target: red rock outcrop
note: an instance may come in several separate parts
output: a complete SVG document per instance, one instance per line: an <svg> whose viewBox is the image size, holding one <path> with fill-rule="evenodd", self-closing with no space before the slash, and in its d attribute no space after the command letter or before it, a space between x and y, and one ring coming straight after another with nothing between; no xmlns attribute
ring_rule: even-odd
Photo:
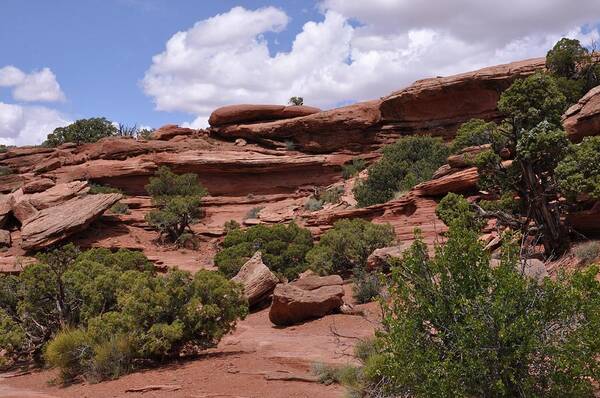
<svg viewBox="0 0 600 398"><path fill-rule="evenodd" d="M563 125L570 139L575 142L580 142L585 136L600 135L600 85L591 90L575 104L567 110L563 117Z"/></svg>
<svg viewBox="0 0 600 398"><path fill-rule="evenodd" d="M189 136L195 133L197 131L189 128L180 127L177 125L170 124L161 127L152 133L152 138L156 140L169 140L174 137L183 135L184 136Z"/></svg>
<svg viewBox="0 0 600 398"><path fill-rule="evenodd" d="M410 86L394 93L384 98L381 104L381 116L384 129L391 129L406 133L424 133L451 138L460 124L465 122L472 118L481 118L487 120L497 119L500 115L497 109L497 102L502 92L511 85L515 79L529 75L545 68L545 58L536 58L517 62L485 68L475 71L447 77L441 77L419 80Z"/></svg>
<svg viewBox="0 0 600 398"><path fill-rule="evenodd" d="M232 125L220 128L213 129L215 134L229 139L243 138L249 141L259 142L266 140L289 140L293 142L296 148L308 152L321 153L344 149L358 150L375 143L375 130L369 131L377 126L380 118L379 105L381 101L375 100L312 114L307 116L262 123Z"/></svg>
<svg viewBox="0 0 600 398"><path fill-rule="evenodd" d="M213 127L220 127L232 124L243 124L276 120L307 116L321 111L320 109L308 106L263 105L246 104L233 105L225 106L217 109L212 112L209 118L209 124Z"/></svg>
<svg viewBox="0 0 600 398"><path fill-rule="evenodd" d="M269 313L269 318L273 324L284 326L298 323L310 319L321 317L337 310L343 305L344 290L339 277L339 284L332 284L331 279L323 280L321 284L319 277L315 276L311 276L312 279L309 285L312 289L302 289L302 284L296 283L281 284L277 285L273 293L273 298Z"/></svg>
<svg viewBox="0 0 600 398"><path fill-rule="evenodd" d="M26 250L37 250L51 245L62 240L68 236L85 229L91 222L99 217L102 213L113 205L123 197L119 194L99 194L74 198L57 206L44 209L31 218L27 220L21 229L22 238L21 247Z"/></svg>
<svg viewBox="0 0 600 398"><path fill-rule="evenodd" d="M232 281L242 284L244 288L244 295L248 301L249 306L253 306L260 302L273 291L279 280L262 261L261 252L259 251L254 254L241 268L237 275L232 278Z"/></svg>

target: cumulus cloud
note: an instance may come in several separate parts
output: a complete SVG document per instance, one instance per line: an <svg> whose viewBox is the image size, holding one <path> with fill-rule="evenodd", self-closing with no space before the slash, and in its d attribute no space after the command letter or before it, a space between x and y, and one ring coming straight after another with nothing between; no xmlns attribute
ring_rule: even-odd
<svg viewBox="0 0 600 398"><path fill-rule="evenodd" d="M39 71L35 71L28 74L11 65L0 68L0 87L12 87L12 97L17 101L34 102L50 102L65 101L65 96L60 87L53 72L48 68L44 68Z"/></svg>
<svg viewBox="0 0 600 398"><path fill-rule="evenodd" d="M40 143L46 138L47 134L51 132L57 127L68 125L70 122L67 118L56 110L40 106L25 106L0 102L0 144L9 145L15 145L19 146Z"/></svg>
<svg viewBox="0 0 600 398"><path fill-rule="evenodd" d="M457 73L489 65L542 55L562 36L577 37L587 44L600 36L597 30L582 30L586 25L600 22L598 0L580 0L575 8L569 0L506 0L502 2L463 0L436 3L435 7L425 7L422 2L407 0L324 0L319 4L323 21L307 21L294 40L290 51L271 54L264 33L279 32L286 28L289 18L283 10L272 7L250 10L239 7L197 23L189 30L178 32L169 39L164 52L153 57L153 62L141 83L145 93L153 98L158 110L187 112L197 117L188 125L204 127L208 115L216 107L233 103L284 103L293 95L303 96L307 104L328 108L347 101L375 98L407 85L419 78Z"/></svg>

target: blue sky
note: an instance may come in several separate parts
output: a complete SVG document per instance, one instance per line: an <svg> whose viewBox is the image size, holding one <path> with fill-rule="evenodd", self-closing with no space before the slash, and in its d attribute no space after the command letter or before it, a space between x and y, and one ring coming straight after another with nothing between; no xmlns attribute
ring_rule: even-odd
<svg viewBox="0 0 600 398"><path fill-rule="evenodd" d="M418 78L459 72L491 64L544 54L550 44L564 34L588 41L599 38L600 6L597 0L582 0L576 11L567 0L531 0L525 7L521 1L507 0L500 6L497 1L458 0L450 8L446 2L425 8L422 1L396 0L250 1L133 0L0 0L0 143L19 144L38 143L53 127L80 118L104 116L114 121L156 127L170 122L201 127L214 107L236 102L283 102L292 95L303 95L308 103L326 108L353 101L379 97L404 86Z"/></svg>

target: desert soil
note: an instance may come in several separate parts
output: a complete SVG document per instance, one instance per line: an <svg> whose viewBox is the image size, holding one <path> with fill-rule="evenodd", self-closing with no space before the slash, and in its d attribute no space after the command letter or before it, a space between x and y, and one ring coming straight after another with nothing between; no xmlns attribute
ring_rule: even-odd
<svg viewBox="0 0 600 398"><path fill-rule="evenodd" d="M190 358L156 368L139 371L116 380L93 384L80 383L68 386L53 385L51 381L58 375L55 370L39 370L19 376L15 373L0 374L0 398L91 398L102 397L151 398L155 397L180 398L298 398L305 397L316 398L343 397L344 389L337 385L326 385L309 381L271 380L275 378L303 377L312 379L311 366L317 362L340 364L354 362L353 347L357 341L372 336L379 317L378 307L374 302L366 305L356 306L364 311L365 316L356 316L337 314L285 328L273 326L268 318L268 308L253 313L239 323L235 331L220 342L219 346L198 357ZM152 385L174 387L175 391L161 390L142 392L127 392L128 389L144 387ZM350 287L346 286L346 298L351 297Z"/></svg>

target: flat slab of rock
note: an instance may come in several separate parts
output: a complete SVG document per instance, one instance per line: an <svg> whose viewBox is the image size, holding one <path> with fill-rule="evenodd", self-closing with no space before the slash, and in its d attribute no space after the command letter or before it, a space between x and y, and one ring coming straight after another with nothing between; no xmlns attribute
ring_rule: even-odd
<svg viewBox="0 0 600 398"><path fill-rule="evenodd" d="M27 183L22 187L23 193L28 194L36 193L44 191L54 186L55 185L54 181L48 178L41 178Z"/></svg>
<svg viewBox="0 0 600 398"><path fill-rule="evenodd" d="M217 109L210 114L209 123L211 127L216 127L233 124L242 124L255 122L268 121L292 118L310 115L322 111L318 108L307 106L264 105L250 104L240 104L236 105L225 106Z"/></svg>
<svg viewBox="0 0 600 398"><path fill-rule="evenodd" d="M66 238L75 233L83 230L109 208L121 199L123 195L114 193L115 194L107 194L89 195L74 198L57 206L46 208L30 219L21 227L22 239L21 247L26 250L35 250L47 247Z"/></svg>
<svg viewBox="0 0 600 398"><path fill-rule="evenodd" d="M262 261L261 252L256 252L251 259L246 262L241 268L237 275L232 278L232 281L242 284L244 288L244 295L248 300L249 305L252 306L260 302L273 291L279 280Z"/></svg>
<svg viewBox="0 0 600 398"><path fill-rule="evenodd" d="M304 290L290 284L278 284L274 290L272 304L269 313L269 317L272 323L282 326L295 324L309 319L318 318L333 312L341 307L343 303L344 290L342 285L326 286L313 290Z"/></svg>
<svg viewBox="0 0 600 398"><path fill-rule="evenodd" d="M310 291L326 286L339 286L343 285L343 279L338 275L320 276L313 274L302 277L299 279L290 283L290 285L297 287L301 289Z"/></svg>

